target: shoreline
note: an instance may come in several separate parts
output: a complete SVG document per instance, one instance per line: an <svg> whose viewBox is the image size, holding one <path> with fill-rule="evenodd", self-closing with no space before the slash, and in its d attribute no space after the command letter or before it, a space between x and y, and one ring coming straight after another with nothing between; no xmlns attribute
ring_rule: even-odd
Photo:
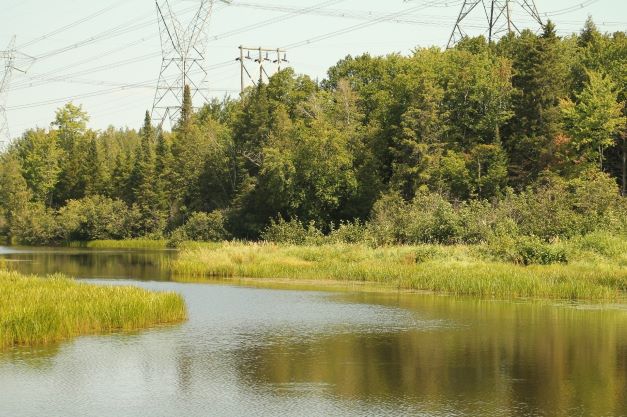
<svg viewBox="0 0 627 417"><path fill-rule="evenodd" d="M589 247L589 241L571 241L548 245L550 250L559 250L568 256L567 262L525 265L496 259L490 254L488 245L431 245L372 247L360 244L294 245L266 243L236 242L209 243L185 242L175 251L175 255L161 264L161 268L176 282L198 282L219 281L263 286L284 285L322 289L351 289L359 291L400 292L476 297L481 299L524 300L616 301L622 304L627 303L627 240L615 235L609 247ZM165 240L134 239L123 241L97 241L81 243L80 246L96 250L126 249L131 250L167 250Z"/></svg>

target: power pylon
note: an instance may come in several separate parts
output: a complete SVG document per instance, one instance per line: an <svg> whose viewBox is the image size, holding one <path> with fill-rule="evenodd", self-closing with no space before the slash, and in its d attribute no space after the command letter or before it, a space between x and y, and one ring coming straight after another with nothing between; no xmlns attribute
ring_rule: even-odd
<svg viewBox="0 0 627 417"><path fill-rule="evenodd" d="M172 127L176 124L180 116L185 86L189 85L192 99L198 99L204 103L208 101L208 91L207 48L209 37L209 23L214 3L218 0L201 0L199 8L185 30L181 25L167 0L155 1L157 10L162 52L162 64L152 109L152 118L154 123L160 127L169 119ZM229 4L231 0L219 0Z"/></svg>
<svg viewBox="0 0 627 417"><path fill-rule="evenodd" d="M530 17L542 28L544 24L536 6L534 0L465 0L463 4L447 46L448 49L453 46L467 35L463 25L464 21L475 13L480 13L485 16L488 25L487 29L488 41L497 40L503 34L516 32L520 34L520 28L515 24L514 15L517 12L522 12Z"/></svg>
<svg viewBox="0 0 627 417"><path fill-rule="evenodd" d="M6 112L6 107L9 87L14 70L25 74L35 61L35 58L19 52L15 48L16 37L13 36L6 50L0 52L0 59L4 60L4 72L0 81L0 151L5 149L11 141L11 137Z"/></svg>
<svg viewBox="0 0 627 417"><path fill-rule="evenodd" d="M287 52L281 48L271 49L259 47L254 48L241 46L239 46L240 56L235 60L240 62L241 74L241 92L244 92L246 85L246 74L253 84L253 85L257 85L257 83L253 77L246 64L247 61L254 62L258 67L259 76L258 83L263 83L265 79L269 81L270 75L266 68L272 65L280 72L282 65L288 63L287 56ZM251 56L251 52L255 55L256 56Z"/></svg>

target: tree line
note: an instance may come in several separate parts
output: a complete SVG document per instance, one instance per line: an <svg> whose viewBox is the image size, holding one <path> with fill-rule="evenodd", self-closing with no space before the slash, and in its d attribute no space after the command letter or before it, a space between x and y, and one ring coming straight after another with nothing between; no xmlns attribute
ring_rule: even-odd
<svg viewBox="0 0 627 417"><path fill-rule="evenodd" d="M81 107L70 103L59 109L49 129L28 129L0 158L0 232L15 241L32 244L49 244L72 240L173 236L183 239L258 239L272 227L279 231L287 223L313 226L325 235L342 225L371 223L383 230L393 211L412 214L414 220L429 217L443 206L458 214L475 206L475 214L499 212L496 207L508 207L508 222L542 224L558 212L569 218L552 233L543 233L541 226L527 233L548 239L605 227L627 217L623 196L627 194L627 33L602 34L590 19L580 34L559 38L550 22L539 35L527 30L490 44L482 37L466 38L453 49L423 48L406 55L347 57L328 70L328 77L320 83L285 68L266 83L247 89L238 99L215 100L194 113L187 88L180 120L170 133L153 127L148 112L140 131L110 128L100 132L88 128L89 117ZM464 240L461 232L440 238L413 239L427 241ZM575 220L593 216L594 226L569 226ZM381 240L402 243L407 240L395 235ZM503 221L491 229L508 228Z"/></svg>

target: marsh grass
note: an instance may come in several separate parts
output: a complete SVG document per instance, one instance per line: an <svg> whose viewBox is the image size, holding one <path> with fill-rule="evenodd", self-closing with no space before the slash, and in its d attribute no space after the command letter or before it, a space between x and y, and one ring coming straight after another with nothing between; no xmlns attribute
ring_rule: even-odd
<svg viewBox="0 0 627 417"><path fill-rule="evenodd" d="M372 248L362 245L293 246L266 244L225 243L220 245L196 245L183 248L176 259L169 261L167 267L177 276L203 278L270 278L300 280L360 282L379 284L390 288L438 292L459 295L505 298L528 298L613 300L623 298L627 291L627 270L611 257L594 258L589 252L580 250L580 257L569 264L539 265L526 266L486 259L480 246L441 246L433 245Z"/></svg>
<svg viewBox="0 0 627 417"><path fill-rule="evenodd" d="M82 247L94 249L134 249L157 250L165 249L167 246L167 240L135 239L128 239L126 240L99 240L87 242L73 242L69 245L72 247Z"/></svg>
<svg viewBox="0 0 627 417"><path fill-rule="evenodd" d="M156 325L180 322L186 319L186 306L181 296L171 293L156 293L133 287L101 286L78 282L58 275L45 278L21 275L15 272L0 271L0 348L22 345L46 344L86 334L103 334L119 331L132 331L146 328Z"/></svg>

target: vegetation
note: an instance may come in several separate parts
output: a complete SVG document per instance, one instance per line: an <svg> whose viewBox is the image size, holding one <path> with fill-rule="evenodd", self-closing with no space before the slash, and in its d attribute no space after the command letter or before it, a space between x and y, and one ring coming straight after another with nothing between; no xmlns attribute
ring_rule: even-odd
<svg viewBox="0 0 627 417"><path fill-rule="evenodd" d="M84 247L92 249L133 249L156 250L166 249L168 241L164 240L136 239L128 239L126 240L97 240L86 242L74 242L70 244L70 246L77 247Z"/></svg>
<svg viewBox="0 0 627 417"><path fill-rule="evenodd" d="M627 241L607 234L577 239L567 243L550 245L537 241L515 242L511 245L452 246L428 245L373 248L362 245L329 243L317 246L260 244L195 245L182 250L179 256L168 266L180 279L199 278L271 278L301 280L363 282L401 289L432 291L458 295L505 298L543 298L605 300L619 299L627 295Z"/></svg>
<svg viewBox="0 0 627 417"><path fill-rule="evenodd" d="M328 70L328 78L318 83L287 68L236 99L213 102L194 114L188 90L180 122L169 133L155 130L147 114L142 129L93 131L86 126L90 118L80 106L69 104L59 109L49 130L28 130L0 158L0 234L22 244L58 244L76 240L169 239L173 247L185 240L263 239L285 241L280 228L299 221L306 229L291 244L332 234L339 240L380 244L479 243L505 236L551 241L585 235L595 231L625 232L627 181L626 83L627 37L625 33L601 34L590 20L580 34L559 38L552 23L539 35L527 31L490 44L482 37L466 39L451 50L418 49L409 56L347 57Z"/></svg>
<svg viewBox="0 0 627 417"><path fill-rule="evenodd" d="M99 286L81 283L59 276L44 278L20 275L14 272L0 271L0 348L23 345L45 344L67 339L80 335L110 333L116 331L131 331L161 324L180 322L186 318L186 308L183 300L179 295L168 293L152 293L138 288L110 286Z"/></svg>

